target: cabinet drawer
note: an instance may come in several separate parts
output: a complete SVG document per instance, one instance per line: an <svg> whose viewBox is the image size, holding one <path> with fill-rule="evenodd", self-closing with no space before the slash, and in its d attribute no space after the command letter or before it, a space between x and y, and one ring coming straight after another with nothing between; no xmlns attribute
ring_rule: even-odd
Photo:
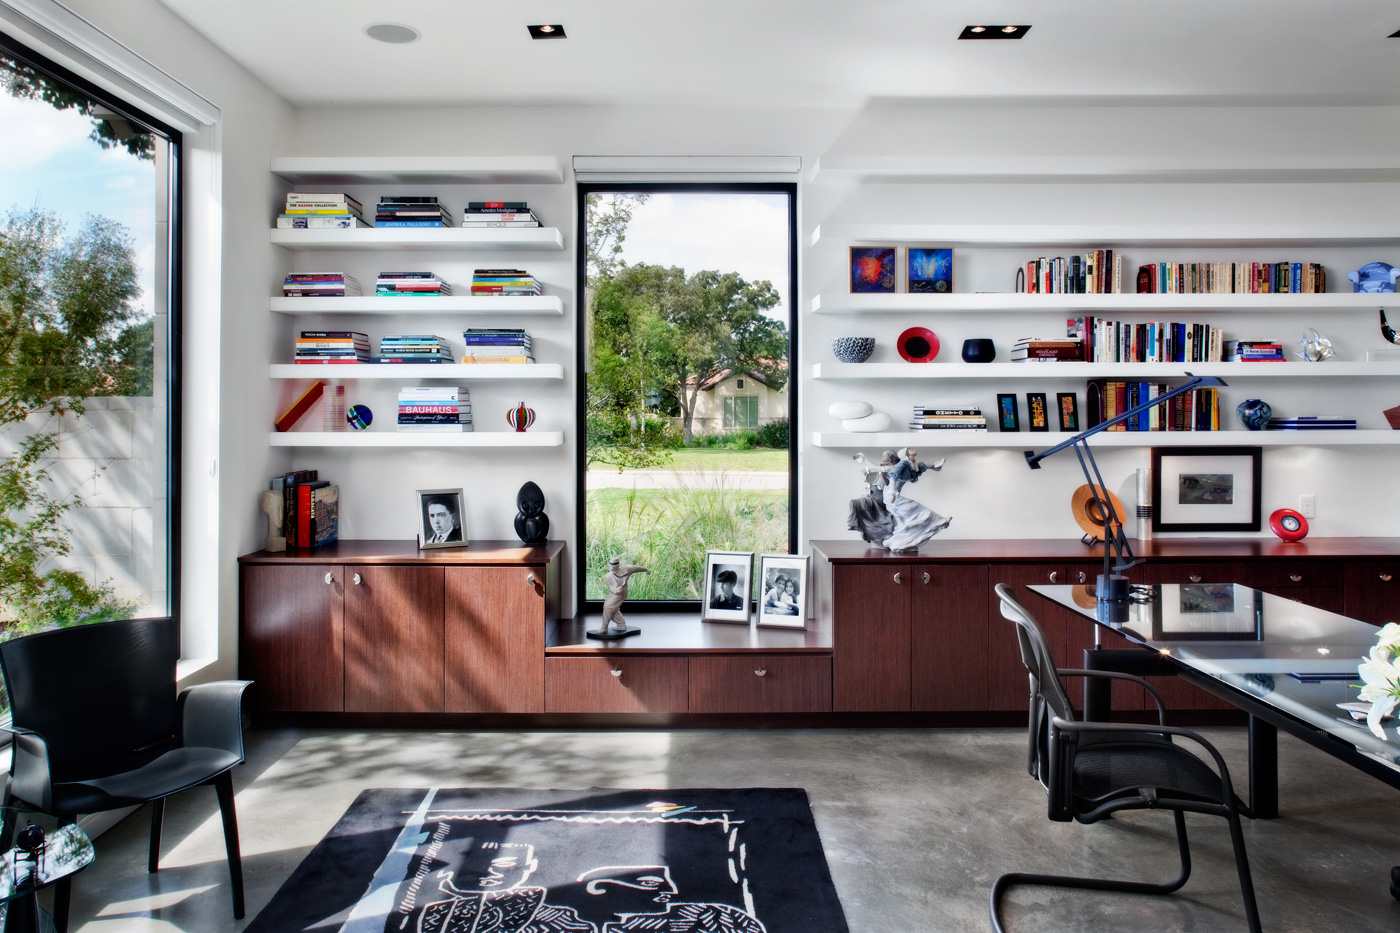
<svg viewBox="0 0 1400 933"><path fill-rule="evenodd" d="M550 657L545 662L545 712L611 713L616 712L686 712L688 704L688 676L687 659L683 657L602 656L573 658Z"/></svg>
<svg viewBox="0 0 1400 933"><path fill-rule="evenodd" d="M1345 615L1378 625L1400 620L1400 559L1390 558L1386 559L1353 561L1348 563L1345 570Z"/></svg>
<svg viewBox="0 0 1400 933"><path fill-rule="evenodd" d="M1247 582L1259 589L1267 590L1294 587L1340 587L1344 585L1344 567L1338 562L1299 559L1295 560L1268 560L1256 562L1249 567Z"/></svg>
<svg viewBox="0 0 1400 933"><path fill-rule="evenodd" d="M1145 568L1146 582L1156 584L1245 583L1253 579L1243 563L1233 562L1174 562L1172 563L1148 563Z"/></svg>
<svg viewBox="0 0 1400 933"><path fill-rule="evenodd" d="M827 657L779 656L721 656L717 657L691 657L689 661L689 711L703 713L749 713L828 712L832 709L831 659Z"/></svg>

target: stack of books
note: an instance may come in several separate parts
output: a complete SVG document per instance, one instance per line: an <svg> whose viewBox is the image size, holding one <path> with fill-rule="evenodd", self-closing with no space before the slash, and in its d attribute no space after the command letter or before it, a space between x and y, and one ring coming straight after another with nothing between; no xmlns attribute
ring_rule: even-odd
<svg viewBox="0 0 1400 933"><path fill-rule="evenodd" d="M380 339L378 362L386 364L397 363L424 363L439 364L452 362L452 357L448 343L445 339L435 335L386 335Z"/></svg>
<svg viewBox="0 0 1400 933"><path fill-rule="evenodd" d="M987 422L978 407L942 407L915 405L913 409L913 417L908 426L913 430L944 430L987 431Z"/></svg>
<svg viewBox="0 0 1400 933"><path fill-rule="evenodd" d="M376 226L394 228L422 228L447 227L452 225L450 216L445 208L441 207L436 196L383 196L377 204L375 219Z"/></svg>
<svg viewBox="0 0 1400 933"><path fill-rule="evenodd" d="M272 477L270 489L283 495L284 534L289 547L314 548L335 542L338 537L338 486L319 479L317 470L300 470Z"/></svg>
<svg viewBox="0 0 1400 933"><path fill-rule="evenodd" d="M1357 430L1357 420L1342 418L1338 416L1299 416L1291 419L1270 419L1265 426L1265 430L1291 430L1296 431L1319 430Z"/></svg>
<svg viewBox="0 0 1400 933"><path fill-rule="evenodd" d="M532 343L530 334L520 328L467 328L463 333L465 353L460 362L468 364L523 364L535 362L532 352Z"/></svg>
<svg viewBox="0 0 1400 933"><path fill-rule="evenodd" d="M1110 248L1072 257L1039 258L1028 262L1018 273L1018 292L1048 294L1052 293L1083 294L1118 293L1122 291L1122 257Z"/></svg>
<svg viewBox="0 0 1400 933"><path fill-rule="evenodd" d="M1053 338L1037 337L1021 338L1013 345L1010 357L1011 362L1040 362L1083 361L1084 357L1083 341L1077 337Z"/></svg>
<svg viewBox="0 0 1400 933"><path fill-rule="evenodd" d="M462 226L466 228L510 227L538 227L542 226L525 201L485 201L483 202L469 202L464 212Z"/></svg>
<svg viewBox="0 0 1400 933"><path fill-rule="evenodd" d="M362 294L361 286L355 278L342 272L326 272L322 273L293 273L285 276L282 288L284 297L334 297L357 296Z"/></svg>
<svg viewBox="0 0 1400 933"><path fill-rule="evenodd" d="M1067 337L1081 339L1085 344L1084 359L1089 362L1110 363L1135 362L1221 362L1224 355L1223 331L1210 325L1169 322L1133 323L1100 320L1089 315L1067 319Z"/></svg>
<svg viewBox="0 0 1400 933"><path fill-rule="evenodd" d="M295 364L351 364L371 361L369 338L365 334L351 331L301 331L295 347Z"/></svg>
<svg viewBox="0 0 1400 933"><path fill-rule="evenodd" d="M1164 263L1142 265L1138 271L1137 292L1142 293L1197 294L1250 293L1320 293L1326 290L1325 270L1319 263L1283 262L1276 263L1236 262Z"/></svg>
<svg viewBox="0 0 1400 933"><path fill-rule="evenodd" d="M475 269L470 294L478 296L507 295L541 295L541 287L526 270L498 268L500 269Z"/></svg>
<svg viewBox="0 0 1400 933"><path fill-rule="evenodd" d="M1199 388L1139 413L1133 418L1110 427L1108 431L1220 431L1218 391L1213 388ZM1095 379L1087 381L1085 427L1092 427L1167 393L1172 387L1168 385L1143 382Z"/></svg>
<svg viewBox="0 0 1400 933"><path fill-rule="evenodd" d="M280 229L315 229L368 227L373 225L364 219L361 203L346 194L313 194L292 192L287 195L283 213L278 216L276 226Z"/></svg>
<svg viewBox="0 0 1400 933"><path fill-rule="evenodd" d="M377 278L376 287L376 296L424 295L430 296L451 294L451 285L433 273L429 272L380 272Z"/></svg>
<svg viewBox="0 0 1400 933"><path fill-rule="evenodd" d="M1232 341L1224 341L1224 357L1226 362L1286 362L1282 344L1276 341Z"/></svg>
<svg viewBox="0 0 1400 933"><path fill-rule="evenodd" d="M469 391L465 388L433 386L411 386L401 388L398 398L397 430L404 433L459 433L472 430L471 408L469 398Z"/></svg>

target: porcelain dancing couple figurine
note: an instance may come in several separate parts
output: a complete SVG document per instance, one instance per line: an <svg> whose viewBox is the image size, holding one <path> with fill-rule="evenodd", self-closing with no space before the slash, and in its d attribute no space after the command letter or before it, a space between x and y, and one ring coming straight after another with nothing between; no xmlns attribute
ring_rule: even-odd
<svg viewBox="0 0 1400 933"><path fill-rule="evenodd" d="M853 457L860 465L861 481L867 485L868 495L851 501L847 528L858 531L866 542L891 551L916 551L920 545L947 527L952 520L929 509L917 501L903 495L902 491L907 483L916 483L926 471L940 471L946 460L941 457L930 466L917 460L917 449L905 448L898 451L886 450L878 464L871 465L862 452Z"/></svg>

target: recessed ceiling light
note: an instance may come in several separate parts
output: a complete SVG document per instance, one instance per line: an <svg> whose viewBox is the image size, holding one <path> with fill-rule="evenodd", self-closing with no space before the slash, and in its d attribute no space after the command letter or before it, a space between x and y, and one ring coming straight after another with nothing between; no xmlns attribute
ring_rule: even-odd
<svg viewBox="0 0 1400 933"><path fill-rule="evenodd" d="M962 39L980 39L984 40L999 39L1021 39L1031 27L1030 25L995 25L994 24L966 26L958 38Z"/></svg>
<svg viewBox="0 0 1400 933"><path fill-rule="evenodd" d="M567 38L563 26L559 24L545 24L541 25L532 25L526 26L532 39L542 39Z"/></svg>
<svg viewBox="0 0 1400 933"><path fill-rule="evenodd" d="M367 36L378 41L395 44L402 44L414 42L421 38L421 34L418 30L405 25L393 23L374 23L365 27L364 31Z"/></svg>

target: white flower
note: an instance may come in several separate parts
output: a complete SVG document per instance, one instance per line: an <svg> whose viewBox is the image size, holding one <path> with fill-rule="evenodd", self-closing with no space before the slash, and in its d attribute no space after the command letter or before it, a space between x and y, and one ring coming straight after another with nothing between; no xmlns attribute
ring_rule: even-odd
<svg viewBox="0 0 1400 933"><path fill-rule="evenodd" d="M1367 657L1359 664L1358 673L1364 683L1359 698L1372 704L1367 716L1368 728L1378 737L1384 739L1385 734L1380 722L1387 716L1391 714L1400 703L1400 667L1395 663L1400 640L1400 624L1389 623L1378 633L1378 644L1371 649Z"/></svg>

